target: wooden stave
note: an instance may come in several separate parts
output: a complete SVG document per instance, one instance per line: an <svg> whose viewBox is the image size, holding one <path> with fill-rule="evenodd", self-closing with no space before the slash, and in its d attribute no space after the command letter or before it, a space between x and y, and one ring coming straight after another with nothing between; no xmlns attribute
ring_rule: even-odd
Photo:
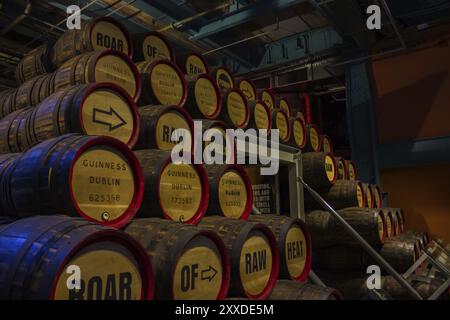
<svg viewBox="0 0 450 320"><path fill-rule="evenodd" d="M418 245L416 240L405 240L393 239L385 242L381 249L380 253L383 258L398 272L403 273L407 271L414 263L418 259L419 251Z"/></svg>
<svg viewBox="0 0 450 320"><path fill-rule="evenodd" d="M23 57L19 63L16 68L16 78L19 83L23 83L37 76L52 72L55 70L55 66L51 62L52 49L52 45L48 43L37 47L29 52Z"/></svg>
<svg viewBox="0 0 450 320"><path fill-rule="evenodd" d="M357 196L357 186L361 186L360 187L362 191L362 187L359 182L346 180L336 180L335 184L329 188L318 190L324 199L335 209L343 209L345 208L359 206ZM323 208L308 194L305 194L305 207L310 210ZM365 198L363 193L363 203L362 207L365 207Z"/></svg>
<svg viewBox="0 0 450 320"><path fill-rule="evenodd" d="M343 295L335 289L327 287L326 288L316 285L305 282L306 283L300 283L292 281L286 280L278 280L276 285L269 299L270 300L343 300Z"/></svg>
<svg viewBox="0 0 450 320"><path fill-rule="evenodd" d="M310 187L314 189L327 188L333 186L337 179L337 169L336 162L334 158L331 154L323 152L307 152L302 154L303 174L303 179ZM334 177L331 182L327 176L325 168L325 160L328 156L332 159L334 167Z"/></svg>

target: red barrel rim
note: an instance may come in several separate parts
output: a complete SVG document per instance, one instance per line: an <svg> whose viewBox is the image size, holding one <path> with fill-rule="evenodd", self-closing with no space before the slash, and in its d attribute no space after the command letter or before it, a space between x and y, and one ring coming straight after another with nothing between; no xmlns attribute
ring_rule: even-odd
<svg viewBox="0 0 450 320"><path fill-rule="evenodd" d="M262 90L260 96L260 100L262 100L262 97L264 92L268 93L273 103L273 109L277 109L276 102L275 94L273 92L271 88L267 88Z"/></svg>
<svg viewBox="0 0 450 320"><path fill-rule="evenodd" d="M346 180L347 180L348 176L347 167L345 159L341 158L340 159L338 162L338 167L340 162L341 163L343 164L344 175L343 179Z"/></svg>
<svg viewBox="0 0 450 320"><path fill-rule="evenodd" d="M236 171L241 177L244 182L246 191L247 193L247 201L243 212L239 218L239 220L248 220L249 217L253 207L253 194L252 185L250 179L250 178L245 170L241 165L233 164L226 164L223 173L227 171L232 170Z"/></svg>
<svg viewBox="0 0 450 320"><path fill-rule="evenodd" d="M147 254L139 243L131 237L120 231L112 229L104 229L96 232L88 236L82 241L76 245L64 259L60 267L56 273L56 276L52 284L51 293L49 299L54 300L57 282L64 270L64 268L70 260L82 249L89 245L101 242L111 242L120 244L130 252L136 260L140 273L142 279L141 300L152 300L154 296L154 276L152 266L149 258Z"/></svg>
<svg viewBox="0 0 450 320"><path fill-rule="evenodd" d="M227 67L223 66L219 66L219 67L214 68L212 72L214 76L214 79L217 83L216 75L218 71L219 70L221 69L228 73L229 76L232 81L232 87L229 89L232 89L236 87L236 80L233 74Z"/></svg>
<svg viewBox="0 0 450 320"><path fill-rule="evenodd" d="M257 89L253 81L250 79L246 77L241 77L237 82L237 86L240 90L240 84L243 82L247 82L251 87L254 93L255 98L256 102L258 100L257 93Z"/></svg>
<svg viewBox="0 0 450 320"><path fill-rule="evenodd" d="M206 119L211 120L215 120L220 114L222 110L222 97L221 92L216 82L208 73L205 73L198 75L195 81L196 83L198 79L203 78L204 78L211 82L214 88L215 94L216 92L217 102L217 106L216 111L213 115L209 116L203 115Z"/></svg>
<svg viewBox="0 0 450 320"><path fill-rule="evenodd" d="M193 51L187 55L185 60L184 63L185 64L184 67L186 67L186 63L188 58L191 56L195 56L201 60L205 67L205 73L200 74L200 75L207 74L209 75L210 71L210 67L208 62L205 57L201 54L197 52ZM215 81L212 82L216 83ZM186 69L185 71L187 71Z"/></svg>
<svg viewBox="0 0 450 320"><path fill-rule="evenodd" d="M352 160L348 160L349 167L350 166L352 166L354 170L355 176L355 180L358 180L359 175L358 174L357 166L356 165Z"/></svg>
<svg viewBox="0 0 450 320"><path fill-rule="evenodd" d="M136 214L142 202L144 190L144 181L143 174L138 161L131 150L123 143L113 138L102 136L98 136L88 141L81 147L77 151L71 163L69 174L69 183L70 197L74 207L78 214L87 220L103 225L119 229L127 224ZM134 180L134 193L130 205L120 217L114 220L103 222L94 219L90 217L81 210L75 200L72 187L73 170L75 162L77 161L81 154L90 148L99 145L104 145L111 146L115 149L121 152L123 156L127 159L133 172Z"/></svg>
<svg viewBox="0 0 450 320"><path fill-rule="evenodd" d="M86 94L83 98L81 102L81 109L79 114L79 118L82 130L87 135L82 118L82 110L84 106L85 101L89 94L96 90L100 88L111 89L116 92L120 94L126 101L130 106L134 123L133 130L132 134L128 142L125 143L131 150L137 142L139 136L140 128L140 120L138 110L136 104L130 95L122 88L112 83L93 83L88 85L88 88Z"/></svg>
<svg viewBox="0 0 450 320"><path fill-rule="evenodd" d="M308 124L307 126L307 130L312 129L316 131L317 132L318 140L318 145L317 149L314 149L315 152L319 152L322 148L322 142L320 137L321 135L320 131L317 125L315 124Z"/></svg>
<svg viewBox="0 0 450 320"><path fill-rule="evenodd" d="M281 101L284 101L288 107L289 112L290 113L285 115L288 117L288 118L292 116L292 108L290 102L284 97L282 97L279 102L279 107L281 103ZM285 111L280 108L280 109L283 113Z"/></svg>
<svg viewBox="0 0 450 320"><path fill-rule="evenodd" d="M383 224L383 234L382 239L380 239L381 244L384 244L386 240L387 236L387 222L383 212L382 209L378 209L377 211L379 216L381 217Z"/></svg>
<svg viewBox="0 0 450 320"><path fill-rule="evenodd" d="M363 202L361 208L365 208L366 206L366 197L364 189L362 183L359 181L355 181L360 188L362 193L362 198Z"/></svg>
<svg viewBox="0 0 450 320"><path fill-rule="evenodd" d="M244 103L245 107L245 118L244 122L239 125L236 126L236 128L241 129L243 129L247 127L250 119L249 112L249 108L247 99L240 89L235 88L231 88L227 93L227 102L228 100L228 95L233 92L234 92L238 93L241 97ZM229 106L225 106L226 108Z"/></svg>
<svg viewBox="0 0 450 320"><path fill-rule="evenodd" d="M292 280L302 282L306 281L311 270L312 266L312 246L311 237L310 233L309 233L306 225L303 221L299 219L295 219L295 223L300 227L305 237L307 248L307 254L304 268L301 274L297 277L292 277Z"/></svg>

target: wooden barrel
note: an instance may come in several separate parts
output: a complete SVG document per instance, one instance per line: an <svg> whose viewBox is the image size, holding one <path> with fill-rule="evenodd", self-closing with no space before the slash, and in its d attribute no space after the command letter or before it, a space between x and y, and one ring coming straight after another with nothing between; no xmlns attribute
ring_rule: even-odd
<svg viewBox="0 0 450 320"><path fill-rule="evenodd" d="M197 52L193 52L176 57L177 63L180 68L186 75L191 76L197 76L201 74L210 74L210 69L208 63L205 57L201 54Z"/></svg>
<svg viewBox="0 0 450 320"><path fill-rule="evenodd" d="M75 57L63 64L56 72L54 80L54 85L55 91L59 91L68 87L81 84L105 82L112 83L122 88L132 97L134 101L138 100L141 93L141 82L137 68L131 60L125 55L117 51L111 50L86 53Z"/></svg>
<svg viewBox="0 0 450 320"><path fill-rule="evenodd" d="M211 73L212 76L215 80L220 90L224 91L228 91L231 89L235 88L235 79L233 75L228 68L224 67L216 67Z"/></svg>
<svg viewBox="0 0 450 320"><path fill-rule="evenodd" d="M334 153L334 151L333 144L331 139L328 135L322 134L320 137L321 141L322 151L325 152L332 154Z"/></svg>
<svg viewBox="0 0 450 320"><path fill-rule="evenodd" d="M386 241L382 247L380 253L387 262L398 272L403 273L407 271L414 263L418 259L420 254L420 250L418 242L415 240L392 239Z"/></svg>
<svg viewBox="0 0 450 320"><path fill-rule="evenodd" d="M248 221L262 223L269 227L274 234L276 238L280 255L280 268L279 279L287 279L299 281L305 281L307 278L311 269L312 255L312 249L310 236L305 223L299 219L283 216L263 214L264 215L251 215Z"/></svg>
<svg viewBox="0 0 450 320"><path fill-rule="evenodd" d="M294 118L295 117L301 120L306 126L306 119L304 113L302 111L298 111L294 114Z"/></svg>
<svg viewBox="0 0 450 320"><path fill-rule="evenodd" d="M146 253L136 241L122 231L107 227L81 219L58 215L56 216L38 216L19 220L0 228L0 272L3 276L0 280L0 299L29 300L132 300L151 299L153 295L153 274L150 262ZM73 284L74 266L79 267L80 288L68 289L68 281Z"/></svg>
<svg viewBox="0 0 450 320"><path fill-rule="evenodd" d="M223 93L222 104L222 110L219 118L234 128L246 128L249 122L250 118L249 106L248 105L247 100L243 94L239 89L233 88Z"/></svg>
<svg viewBox="0 0 450 320"><path fill-rule="evenodd" d="M168 60L159 60L152 62L143 62L136 64L141 76L143 90L138 104L142 106L149 105L174 105L182 107L185 103L187 98L187 84L181 71L176 64Z"/></svg>
<svg viewBox="0 0 450 320"><path fill-rule="evenodd" d="M393 213L394 214L395 214L397 222L398 222L398 234L400 234L404 232L405 228L405 224L403 210L400 208L390 208Z"/></svg>
<svg viewBox="0 0 450 320"><path fill-rule="evenodd" d="M41 75L28 80L19 86L16 90L13 101L9 111L12 112L16 110L26 108L31 106L35 106L41 102L47 97L54 92L53 84L52 82L54 78L53 74L49 74L47 75ZM7 112L5 109L4 116Z"/></svg>
<svg viewBox="0 0 450 320"><path fill-rule="evenodd" d="M207 212L208 215L218 215L234 219L247 220L253 207L253 196L252 185L249 177L241 165L234 164L229 164L225 165L206 165L205 167L208 177L210 196Z"/></svg>
<svg viewBox="0 0 450 320"><path fill-rule="evenodd" d="M373 196L374 200L374 207L377 208L381 208L383 207L381 190L380 189L377 185L372 185L371 183L370 188L372 191Z"/></svg>
<svg viewBox="0 0 450 320"><path fill-rule="evenodd" d="M303 179L311 188L316 189L324 188L332 186L336 182L337 176L337 172L335 159L331 154L323 152L307 152L302 155L303 175Z"/></svg>
<svg viewBox="0 0 450 320"><path fill-rule="evenodd" d="M308 283L301 283L293 281L285 280L278 280L268 300L342 300L343 298L341 294L335 289L327 287L324 287Z"/></svg>
<svg viewBox="0 0 450 320"><path fill-rule="evenodd" d="M425 250L428 243L428 236L426 232L421 232L409 230L403 233L397 237L397 239L404 240L414 240L418 242L421 251Z"/></svg>
<svg viewBox="0 0 450 320"><path fill-rule="evenodd" d="M15 95L18 91L14 89L8 89L1 92L0 93L0 119L13 112L13 109L15 101Z"/></svg>
<svg viewBox="0 0 450 320"><path fill-rule="evenodd" d="M277 103L276 98L274 94L271 89L265 89L261 91L260 95L260 99L266 103L270 110L277 108Z"/></svg>
<svg viewBox="0 0 450 320"><path fill-rule="evenodd" d="M365 208L365 197L362 185L361 183L356 181L341 180L337 180L332 187L328 188L322 189L318 191L325 200L335 209L342 209L350 207L356 207ZM321 205L311 197L309 193L305 193L305 208L310 209L322 209Z"/></svg>
<svg viewBox="0 0 450 320"><path fill-rule="evenodd" d="M66 31L56 42L53 48L52 55L52 63L58 67L62 65L67 61L83 53L94 51L101 51L107 49L114 50L124 54L131 58L133 54L133 46L127 29L119 22L109 17L100 17L83 23L80 30L76 29Z"/></svg>
<svg viewBox="0 0 450 320"><path fill-rule="evenodd" d="M249 122L247 128L252 128L258 130L266 130L269 135L272 128L272 112L262 100L248 100L248 108L250 113L249 118Z"/></svg>
<svg viewBox="0 0 450 320"><path fill-rule="evenodd" d="M366 199L366 207L369 208L373 208L375 207L375 203L374 196L369 184L365 183L362 183L363 189Z"/></svg>
<svg viewBox="0 0 450 320"><path fill-rule="evenodd" d="M139 116L137 108L132 98L122 88L110 83L93 83L85 85L78 85L61 90L49 97L32 110L29 122L31 133L30 141L37 143L68 133L76 133L88 135L108 136L119 140L131 148L135 145L139 135Z"/></svg>
<svg viewBox="0 0 450 320"><path fill-rule="evenodd" d="M317 126L313 124L309 124L307 125L306 126L306 145L304 149L305 152L320 152L321 148L321 145L320 132Z"/></svg>
<svg viewBox="0 0 450 320"><path fill-rule="evenodd" d="M292 116L289 120L292 133L290 139L289 144L295 147L300 149L304 149L306 145L307 142L306 137L306 128L304 123L301 119L293 117Z"/></svg>
<svg viewBox="0 0 450 320"><path fill-rule="evenodd" d="M344 159L340 157L335 157L336 163L337 163L338 179L341 180L347 180L347 168L345 159Z"/></svg>
<svg viewBox="0 0 450 320"><path fill-rule="evenodd" d="M387 238L390 239L397 235L396 228L396 224L394 218L393 220L393 216L392 211L386 208L382 208L381 211L383 213L386 223L386 228Z"/></svg>
<svg viewBox="0 0 450 320"><path fill-rule="evenodd" d="M138 217L157 217L190 224L197 224L203 217L207 209L209 197L209 188L207 175L203 165L179 164L172 163L170 151L152 150L139 150L134 152L139 161L143 171L145 184L144 197L140 208L138 212Z"/></svg>
<svg viewBox="0 0 450 320"><path fill-rule="evenodd" d="M141 203L143 192L143 177L136 158L126 145L115 139L108 137L69 135L65 135L60 137L47 140L35 146L24 153L7 168L2 177L0 186L3 196L0 200L2 211L8 214L19 218L41 214L49 215L64 214L71 216L80 216L88 220L109 226L119 228L128 223L136 213Z"/></svg>
<svg viewBox="0 0 450 320"><path fill-rule="evenodd" d="M155 277L159 281L155 281L155 299L196 300L203 300L224 299L228 291L230 280L230 263L228 253L223 242L216 233L193 226L156 218L149 218L145 219L136 219L127 226L125 231L140 243L147 253L151 260Z"/></svg>
<svg viewBox="0 0 450 320"><path fill-rule="evenodd" d="M385 210L389 210L390 211L392 216L393 226L394 236L398 236L402 233L400 225L400 220L399 222L397 214L395 210L396 209L389 208L385 208Z"/></svg>
<svg viewBox="0 0 450 320"><path fill-rule="evenodd" d="M278 129L279 137L280 142L284 143L288 143L290 140L292 129L291 131L290 123L289 119L285 112L284 112L279 109L271 109L272 115L272 128L274 129Z"/></svg>
<svg viewBox="0 0 450 320"><path fill-rule="evenodd" d="M167 60L174 61L175 58L173 50L169 42L163 34L153 31L139 34L134 37L133 42L134 51L133 58L134 61L139 62L143 61L152 62L159 60Z"/></svg>
<svg viewBox="0 0 450 320"><path fill-rule="evenodd" d="M312 211L306 214L306 222L311 236L313 248L321 248L339 245L350 246L359 246L359 244L332 215L325 211ZM345 220L370 244L374 246L380 246L385 242L386 236L386 222L383 215L380 210L376 209L358 208L347 208L337 211L341 216Z"/></svg>
<svg viewBox="0 0 450 320"><path fill-rule="evenodd" d="M365 272L368 266L373 263L372 258L362 249L358 247L334 246L331 247L314 249L313 270L325 270L329 272L349 273L350 272Z"/></svg>
<svg viewBox="0 0 450 320"><path fill-rule="evenodd" d="M247 78L242 78L238 80L238 82L237 87L241 90L246 97L249 102L255 100L257 100L257 90L255 85L253 81Z"/></svg>
<svg viewBox="0 0 450 320"><path fill-rule="evenodd" d="M289 118L292 116L292 110L291 106L289 102L286 98L281 98L278 103L278 105L279 109L283 111Z"/></svg>
<svg viewBox="0 0 450 320"><path fill-rule="evenodd" d="M231 280L229 296L234 297L245 297L253 299L267 299L275 284L279 273L279 253L275 237L268 227L262 224L221 217L206 217L198 224L202 228L214 231L222 238L231 257Z"/></svg>
<svg viewBox="0 0 450 320"><path fill-rule="evenodd" d="M44 44L32 50L23 57L19 63L16 68L16 78L18 82L23 83L37 76L52 72L55 68L51 61L52 46L49 44Z"/></svg>
<svg viewBox="0 0 450 320"><path fill-rule="evenodd" d="M55 93L54 81L56 74L57 73L50 73L52 74L47 74L37 77L36 82L33 87L32 89L31 96L32 105L37 105L40 103L52 94Z"/></svg>
<svg viewBox="0 0 450 320"><path fill-rule="evenodd" d="M217 120L203 120L194 120L197 121L201 121L202 125L202 134L205 140L203 143L201 152L203 152L204 158L204 163L212 163L214 159L218 156L217 153L221 154L220 156L223 163L227 163L226 158L227 151L226 146L227 135L226 130L230 128L225 122ZM234 163L236 163L237 156L236 147L236 143L235 145L234 152L229 159L235 159ZM221 143L216 142L217 138ZM200 147L200 145L195 147Z"/></svg>
<svg viewBox="0 0 450 320"><path fill-rule="evenodd" d="M138 141L135 147L135 150L148 149L171 150L179 142L171 140L173 132L177 129L183 129L188 131L192 140L193 128L193 121L189 114L180 107L174 106L153 105L151 106L140 107L138 110L140 115L140 132Z"/></svg>
<svg viewBox="0 0 450 320"><path fill-rule="evenodd" d="M16 111L10 114L4 118L0 120L0 154L4 154L11 153L21 152L27 149L32 143L29 139L29 132L28 119L34 108L30 108L22 109Z"/></svg>
<svg viewBox="0 0 450 320"><path fill-rule="evenodd" d="M203 73L188 80L187 84L188 92L187 100L184 107L193 118L215 119L220 115L222 108L222 100L221 93L214 80L207 74Z"/></svg>
<svg viewBox="0 0 450 320"><path fill-rule="evenodd" d="M350 160L346 160L346 164L348 173L348 180L352 181L356 181L358 180L358 176L356 164L352 161Z"/></svg>

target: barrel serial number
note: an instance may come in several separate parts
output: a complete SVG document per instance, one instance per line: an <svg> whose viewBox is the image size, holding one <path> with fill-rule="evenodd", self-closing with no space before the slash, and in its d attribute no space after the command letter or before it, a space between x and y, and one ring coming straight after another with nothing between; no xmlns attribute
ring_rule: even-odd
<svg viewBox="0 0 450 320"><path fill-rule="evenodd" d="M118 194L89 194L89 200L90 202L105 203L110 203L119 202L120 200L120 195Z"/></svg>

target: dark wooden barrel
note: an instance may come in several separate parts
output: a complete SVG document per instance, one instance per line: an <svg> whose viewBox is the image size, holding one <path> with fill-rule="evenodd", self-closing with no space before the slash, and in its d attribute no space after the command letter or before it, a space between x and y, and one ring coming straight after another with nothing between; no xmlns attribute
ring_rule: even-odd
<svg viewBox="0 0 450 320"><path fill-rule="evenodd" d="M145 61L149 62L153 62L159 60L167 60L174 61L174 53L172 48L169 42L165 36L161 33L152 31L152 32L141 33L134 36L133 43L134 49L133 60L137 62Z"/></svg>
<svg viewBox="0 0 450 320"><path fill-rule="evenodd" d="M336 182L337 176L337 170L336 163L334 158L331 154L323 152L307 152L302 155L303 175L303 179L308 185L314 189L326 188L332 186Z"/></svg>
<svg viewBox="0 0 450 320"><path fill-rule="evenodd" d="M58 39L53 47L52 56L52 63L58 67L62 65L67 61L83 53L94 51L101 51L107 49L114 50L124 54L131 58L133 54L133 46L128 31L121 23L114 19L109 17L100 17L83 23L80 29L68 30Z"/></svg>
<svg viewBox="0 0 450 320"><path fill-rule="evenodd" d="M193 77L187 81L188 93L187 100L184 107L193 118L203 118L212 120L217 118L220 114L222 109L222 98L221 93L215 81L207 74L203 73Z"/></svg>
<svg viewBox="0 0 450 320"><path fill-rule="evenodd" d="M58 216L38 216L18 220L10 224L0 227L0 274L4 275L0 278L0 299L15 300L45 300L49 299L62 300L132 300L151 299L153 295L154 278L150 261L146 253L136 241L122 231L107 227L78 218L56 215ZM80 288L69 289L67 284L74 272L72 266L79 267L81 279Z"/></svg>
<svg viewBox="0 0 450 320"><path fill-rule="evenodd" d="M290 139L289 144L297 148L302 149L306 146L307 141L306 140L306 128L304 122L300 119L295 117L291 117L289 120L292 133Z"/></svg>
<svg viewBox="0 0 450 320"><path fill-rule="evenodd" d="M381 208L383 207L381 190L379 186L370 184L370 188L371 188L374 200L374 207L377 208Z"/></svg>
<svg viewBox="0 0 450 320"><path fill-rule="evenodd" d="M252 128L256 130L266 130L269 135L272 128L272 112L262 100L248 100L248 109L250 114L249 117L249 122L247 128Z"/></svg>
<svg viewBox="0 0 450 320"><path fill-rule="evenodd" d="M375 203L374 196L369 184L365 183L362 183L363 189L366 199L366 207L369 208L373 208L375 207Z"/></svg>
<svg viewBox="0 0 450 320"><path fill-rule="evenodd" d="M54 80L54 87L55 91L59 91L68 87L81 84L104 82L112 83L122 88L132 97L134 101L138 100L141 93L141 80L137 69L133 62L124 54L120 52L112 50L106 50L98 52L90 52L75 57L63 64L56 72Z"/></svg>
<svg viewBox="0 0 450 320"><path fill-rule="evenodd" d="M253 299L267 299L274 286L278 276L279 270L279 253L275 237L268 227L262 224L221 217L206 217L198 224L202 228L214 231L222 238L231 257L231 280L229 296L234 297L245 297Z"/></svg>
<svg viewBox="0 0 450 320"><path fill-rule="evenodd" d="M218 165L206 165L205 167L208 177L210 193L209 206L208 204L207 215L218 215L234 219L247 220L252 209L253 203L253 196L252 185L249 177L242 166L236 164Z"/></svg>
<svg viewBox="0 0 450 320"><path fill-rule="evenodd" d="M272 115L272 128L274 129L278 129L280 142L284 143L288 143L290 140L292 132L289 119L285 112L281 111L281 109L271 109Z"/></svg>
<svg viewBox="0 0 450 320"><path fill-rule="evenodd" d="M52 72L55 68L51 61L52 49L52 45L48 44L44 44L32 50L23 57L19 63L16 68L16 78L18 82L23 83L37 76Z"/></svg>
<svg viewBox="0 0 450 320"><path fill-rule="evenodd" d="M281 98L278 103L278 105L279 109L285 113L289 118L292 117L292 109L289 100L285 98Z"/></svg>
<svg viewBox="0 0 450 320"><path fill-rule="evenodd" d="M0 119L4 117L14 111L13 108L14 108L15 98L17 91L16 89L8 89L1 92L0 93Z"/></svg>
<svg viewBox="0 0 450 320"><path fill-rule="evenodd" d="M322 151L325 152L332 154L334 153L334 151L333 144L331 139L328 135L322 134L320 137L321 141Z"/></svg>
<svg viewBox="0 0 450 320"><path fill-rule="evenodd" d="M324 287L308 283L300 283L295 281L283 280L278 280L268 300L342 300L343 298L341 294L335 289L327 287Z"/></svg>
<svg viewBox="0 0 450 320"><path fill-rule="evenodd" d="M4 115L6 115L8 111L12 112L16 110L26 108L31 106L35 106L41 102L47 97L54 91L53 84L54 74L49 74L47 75L41 75L30 79L20 85L15 91L13 100L9 107L4 110Z"/></svg>
<svg viewBox="0 0 450 320"><path fill-rule="evenodd" d="M318 128L315 124L309 124L307 125L306 126L306 145L304 149L305 152L320 152L321 149L321 145L320 132Z"/></svg>
<svg viewBox="0 0 450 320"><path fill-rule="evenodd" d="M428 243L428 236L426 232L422 232L409 230L401 234L396 237L396 239L403 240L413 240L417 241L419 246L420 250L425 250Z"/></svg>
<svg viewBox="0 0 450 320"><path fill-rule="evenodd" d="M384 216L384 218L386 222L386 235L388 239L392 239L393 237L397 235L396 228L396 223L393 217L392 211L386 208L382 208L381 211Z"/></svg>
<svg viewBox="0 0 450 320"><path fill-rule="evenodd" d="M50 73L52 74L47 74L37 77L36 82L32 89L31 96L32 105L37 105L47 98L49 96L55 92L54 83L54 78L55 80L56 73Z"/></svg>
<svg viewBox="0 0 450 320"><path fill-rule="evenodd" d="M187 54L181 55L176 58L177 63L180 68L184 73L189 76L197 76L201 74L210 74L210 69L208 63L205 57L201 54L197 52L192 52ZM217 83L214 80L212 81Z"/></svg>
<svg viewBox="0 0 450 320"><path fill-rule="evenodd" d="M407 271L414 263L419 257L420 252L419 243L415 240L392 239L386 241L382 247L380 253L387 262L398 272L403 273Z"/></svg>
<svg viewBox="0 0 450 320"><path fill-rule="evenodd" d="M76 133L88 135L108 136L119 140L131 148L135 145L139 135L139 116L137 108L132 98L122 88L110 83L92 83L90 84L73 86L62 90L50 96L36 107L32 111L29 122L30 132L30 141L37 143L68 133Z"/></svg>
<svg viewBox="0 0 450 320"><path fill-rule="evenodd" d="M148 218L146 219L136 219L127 226L125 231L140 243L147 253L151 260L155 277L155 299L194 300L205 300L224 299L228 291L230 280L230 264L228 252L223 242L215 232L204 230L194 226L156 218Z"/></svg>
<svg viewBox="0 0 450 320"><path fill-rule="evenodd" d="M306 125L307 122L304 114L302 111L296 111L298 112L294 113L294 117L299 119Z"/></svg>
<svg viewBox="0 0 450 320"><path fill-rule="evenodd" d="M348 175L348 180L353 181L357 181L358 179L358 174L356 165L354 162L350 160L346 160L346 163Z"/></svg>
<svg viewBox="0 0 450 320"><path fill-rule="evenodd" d="M272 90L270 89L265 89L261 91L260 95L260 99L266 103L270 110L277 108L277 101L275 96Z"/></svg>
<svg viewBox="0 0 450 320"><path fill-rule="evenodd" d="M312 250L311 239L305 223L299 219L283 216L263 214L264 215L251 215L248 221L262 223L269 227L274 234L276 238L280 255L280 268L279 279L287 279L299 281L305 281L307 278L311 269L312 255Z"/></svg>
<svg viewBox="0 0 450 320"><path fill-rule="evenodd" d="M314 251L313 264L313 270L324 270L328 272L337 272L341 273L358 272L365 272L368 266L373 263L372 258L362 249L358 247L334 246L331 247L315 249Z"/></svg>
<svg viewBox="0 0 450 320"><path fill-rule="evenodd" d="M336 163L337 163L338 179L341 180L347 180L347 168L345 159L344 159L340 157L335 157Z"/></svg>
<svg viewBox="0 0 450 320"><path fill-rule="evenodd" d="M240 90L235 88L232 88L227 91L223 93L222 104L222 110L219 118L224 121L229 125L234 128L246 128L249 122L250 118L249 106L248 105L247 100L243 94Z"/></svg>
<svg viewBox="0 0 450 320"><path fill-rule="evenodd" d="M24 153L18 158L5 170L0 183L0 190L3 195L0 199L1 208L4 213L19 218L42 214L48 215L61 214L72 216L80 216L88 220L109 226L120 228L132 219L140 205L143 193L143 177L136 158L126 145L115 139L108 137L69 135L64 135L57 138L50 139L35 146Z"/></svg>
<svg viewBox="0 0 450 320"><path fill-rule="evenodd" d="M181 71L176 64L168 60L159 60L152 62L143 62L136 64L141 76L143 90L138 104L142 106L149 105L174 105L183 107L187 98L187 84Z"/></svg>
<svg viewBox="0 0 450 320"><path fill-rule="evenodd" d="M135 147L136 150L147 149L172 150L172 149L179 141L171 141L172 133L177 129L182 129L187 130L192 140L193 128L193 121L190 115L182 108L175 106L152 105L150 106L141 107L138 109L140 116L140 132L138 141Z"/></svg>
<svg viewBox="0 0 450 320"><path fill-rule="evenodd" d="M235 88L235 79L233 75L229 69L225 67L221 66L216 68L212 70L211 75L216 82L220 90L224 91L228 91L231 89Z"/></svg>
<svg viewBox="0 0 450 320"><path fill-rule="evenodd" d="M391 212L393 224L393 228L394 236L398 236L402 233L401 229L400 222L398 219L397 213L396 213L395 209L389 208L385 208L382 210L388 210Z"/></svg>
<svg viewBox="0 0 450 320"><path fill-rule="evenodd" d="M139 150L134 152L139 161L142 168L145 182L144 198L138 213L138 217L157 217L190 224L197 224L203 217L207 209L209 197L209 188L207 175L203 165L185 164L176 164L171 161L171 151L151 150Z"/></svg>
<svg viewBox="0 0 450 320"><path fill-rule="evenodd" d="M365 208L365 197L363 189L362 184L356 181L341 180L337 180L332 187L326 188L318 190L322 197L335 209L342 209L350 207L356 207ZM312 210L313 209L322 209L321 205L311 197L309 193L305 193L305 208Z"/></svg>
<svg viewBox="0 0 450 320"><path fill-rule="evenodd" d="M406 230L405 222L405 218L403 209L399 208L395 208L397 217L399 221L399 224L401 232L404 232L405 228Z"/></svg>
<svg viewBox="0 0 450 320"><path fill-rule="evenodd" d="M196 145L197 148L202 148L201 152L203 152L204 158L204 163L212 163L215 158L219 156L217 153L221 154L220 155L220 159L223 160L223 163L227 163L226 154L227 154L226 143L227 135L226 130L230 128L225 122L217 120L207 120L203 119L199 120L198 119L194 121L201 121L202 125L202 133L205 140L202 145ZM230 157L230 159L234 159L236 164L236 158L237 154L236 149L236 145L235 143L234 153ZM222 144L215 142L215 139L221 139Z"/></svg>
<svg viewBox="0 0 450 320"><path fill-rule="evenodd" d="M4 154L0 155L0 181L2 180L3 174L8 167L21 155L18 153L11 153L9 154ZM0 215L1 217L1 213L0 211Z"/></svg>
<svg viewBox="0 0 450 320"><path fill-rule="evenodd" d="M27 149L32 143L29 139L29 128L28 124L30 115L34 108L30 108L22 109L16 111L10 114L4 118L0 120L0 154L12 153L21 152Z"/></svg>
<svg viewBox="0 0 450 320"><path fill-rule="evenodd" d="M255 85L253 81L247 78L240 78L238 81L237 87L241 90L246 97L249 102L254 100L258 100L257 95L257 90Z"/></svg>
<svg viewBox="0 0 450 320"><path fill-rule="evenodd" d="M312 244L314 248L323 248L337 245L352 246L359 246L359 244L332 215L325 211L312 211L306 214L306 221L312 240ZM363 208L346 208L337 212L369 243L374 246L380 246L385 242L386 236L386 222L383 215L380 210Z"/></svg>

